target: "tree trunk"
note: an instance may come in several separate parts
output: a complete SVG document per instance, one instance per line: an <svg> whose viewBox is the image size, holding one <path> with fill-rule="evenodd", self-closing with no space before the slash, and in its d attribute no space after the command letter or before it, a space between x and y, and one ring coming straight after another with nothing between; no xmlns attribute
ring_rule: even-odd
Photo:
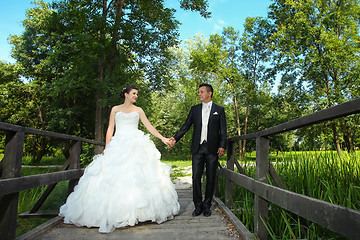
<svg viewBox="0 0 360 240"><path fill-rule="evenodd" d="M62 151L64 156L65 156L65 159L68 159L70 156L70 140L66 140L65 143L65 145Z"/></svg>
<svg viewBox="0 0 360 240"><path fill-rule="evenodd" d="M355 151L354 147L353 140L350 129L351 128L347 127L347 123L346 118L345 120L341 122L342 129L344 141L345 141L346 149L349 153Z"/></svg>
<svg viewBox="0 0 360 240"><path fill-rule="evenodd" d="M112 71L115 69L115 65L117 56L117 43L119 39L119 35L118 30L120 29L120 25L122 18L123 14L123 10L124 0L111 1L108 7L107 0L102 0L103 6L102 19L104 26L101 30L100 35L100 43L106 44L106 28L105 30L108 14L108 10L111 4L114 4L115 10L116 8L116 13L113 31L110 33L111 37L111 44L112 50L109 54L108 61L106 61L107 70ZM103 93L101 90L97 90L96 95L96 103L95 126L95 132L94 136L96 141L103 142L104 140L104 108L101 103L103 97ZM100 50L98 64L98 77L99 85L106 84L104 83L105 65L105 53ZM94 146L94 153L97 154L101 153L105 147L99 146ZM104 49L106 49L104 45Z"/></svg>
<svg viewBox="0 0 360 240"><path fill-rule="evenodd" d="M35 146L35 152L33 154L32 163L36 164L40 163L40 162L42 158L46 153L48 149L47 148L48 141L47 141L46 137L40 136L39 137L39 141L36 145L38 146ZM35 142L37 141L36 139Z"/></svg>
<svg viewBox="0 0 360 240"><path fill-rule="evenodd" d="M96 106L95 121L95 125L94 140L99 142L103 142L104 140L104 133L103 114L103 108L101 104L102 94L100 90L97 90L96 95ZM103 57L99 59L99 66L98 64L99 70L99 79L100 85L102 81L103 83ZM101 146L95 145L94 148L94 155L99 154L103 151L103 147Z"/></svg>
<svg viewBox="0 0 360 240"><path fill-rule="evenodd" d="M247 133L248 118L249 114L249 102L246 107L245 123L244 124L244 135L248 134ZM245 158L246 146L246 139L243 140L243 146L242 144L243 149L242 152L243 156L241 157Z"/></svg>
<svg viewBox="0 0 360 240"><path fill-rule="evenodd" d="M234 92L234 102L236 115L237 125L237 130L239 137L241 134L241 129L239 115L239 111L237 101L236 95ZM242 153L241 150L242 152L241 144L241 140L239 140L239 155L241 160Z"/></svg>
<svg viewBox="0 0 360 240"><path fill-rule="evenodd" d="M333 134L333 140L336 147L337 152L340 157L341 155L341 149L339 140L337 132L336 126L334 121L331 122L331 123Z"/></svg>
<svg viewBox="0 0 360 240"><path fill-rule="evenodd" d="M104 140L104 134L103 113L103 108L101 103L102 97L102 93L100 89L102 88L97 88L96 95L96 102L95 125L94 140L96 141L103 142ZM104 80L104 66L105 58L103 50L100 48L98 63L98 85L100 86L103 84ZM105 30L107 14L107 0L103 0L103 5L102 20L104 25L100 33L100 43L105 44L105 39L106 35ZM103 147L101 146L95 145L94 148L94 155L99 154L103 151Z"/></svg>
<svg viewBox="0 0 360 240"><path fill-rule="evenodd" d="M35 138L35 145L33 154L32 158L32 162L38 164L41 160L44 155L45 155L47 148L48 141L44 138L46 137L39 136L40 139L38 143L38 146L36 147L37 143L36 145L37 140ZM30 88L26 91L30 94L33 101L36 107L38 116L41 124L41 129L44 130L46 129L42 111L41 108L41 107L36 98L34 93L32 92ZM36 126L32 126L35 128L36 128Z"/></svg>
<svg viewBox="0 0 360 240"><path fill-rule="evenodd" d="M237 100L235 88L228 78L227 81L231 87L233 92L233 96L235 111L236 114L237 130L239 137L241 134L241 127L240 123L239 110ZM239 160L241 160L242 154L242 142L240 139L238 143L239 145Z"/></svg>

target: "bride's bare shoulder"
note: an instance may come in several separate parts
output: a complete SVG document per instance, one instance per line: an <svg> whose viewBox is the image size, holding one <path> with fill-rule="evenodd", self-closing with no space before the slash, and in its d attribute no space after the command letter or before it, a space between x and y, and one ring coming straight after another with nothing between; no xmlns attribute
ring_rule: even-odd
<svg viewBox="0 0 360 240"><path fill-rule="evenodd" d="M119 105L113 106L111 112L115 112L114 113L121 111L123 107L123 104Z"/></svg>
<svg viewBox="0 0 360 240"><path fill-rule="evenodd" d="M135 106L133 107L135 107L134 110L135 111L141 114L144 113L143 109L141 107Z"/></svg>

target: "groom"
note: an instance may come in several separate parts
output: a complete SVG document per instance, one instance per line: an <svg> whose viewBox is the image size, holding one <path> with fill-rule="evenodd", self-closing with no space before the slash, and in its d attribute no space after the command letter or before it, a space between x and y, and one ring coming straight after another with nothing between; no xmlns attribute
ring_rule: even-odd
<svg viewBox="0 0 360 240"><path fill-rule="evenodd" d="M214 192L216 172L218 164L218 158L224 155L225 151L227 134L225 112L223 107L217 105L212 102L213 89L210 84L200 84L198 91L199 98L202 103L192 107L185 122L178 132L170 139L173 143L173 144L179 141L192 125L194 125L193 135L191 148L192 158L193 194L193 198L195 209L192 214L193 216L197 216L202 213L207 217L211 215L211 211L210 209ZM202 200L201 179L204 169L206 163L206 188L204 201Z"/></svg>

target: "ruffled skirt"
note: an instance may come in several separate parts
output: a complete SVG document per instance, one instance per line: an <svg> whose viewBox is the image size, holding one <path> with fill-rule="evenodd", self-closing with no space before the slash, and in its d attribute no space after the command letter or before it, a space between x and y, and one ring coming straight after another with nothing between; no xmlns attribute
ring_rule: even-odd
<svg viewBox="0 0 360 240"><path fill-rule="evenodd" d="M170 172L171 166L160 162L160 153L156 148L153 142L141 130L137 130L122 135L113 137L111 141L106 148L103 154L96 155L93 159L92 163L86 168L84 174L80 179L78 184L68 198L66 202L60 209L59 215L64 217L64 222L74 224L78 226L95 227L99 227L99 232L108 233L113 231L117 228L128 226L133 226L139 222L152 221L160 224L165 221L172 219L179 211L178 197L173 184L170 178Z"/></svg>

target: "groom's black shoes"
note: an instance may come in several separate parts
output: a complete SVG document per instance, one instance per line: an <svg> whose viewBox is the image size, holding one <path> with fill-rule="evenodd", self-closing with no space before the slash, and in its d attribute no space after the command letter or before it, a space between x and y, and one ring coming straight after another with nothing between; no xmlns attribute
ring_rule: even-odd
<svg viewBox="0 0 360 240"><path fill-rule="evenodd" d="M203 209L200 207L196 207L194 211L192 212L192 216L199 216L202 212L203 214Z"/></svg>
<svg viewBox="0 0 360 240"><path fill-rule="evenodd" d="M207 217L211 216L211 212L210 207L204 207L203 211L203 215L206 217Z"/></svg>
<svg viewBox="0 0 360 240"><path fill-rule="evenodd" d="M207 217L211 216L211 213L210 206L208 206L205 204L195 204L195 209L192 213L193 216L198 216L203 213L204 216Z"/></svg>
<svg viewBox="0 0 360 240"><path fill-rule="evenodd" d="M202 202L198 203L197 201L195 204L195 209L192 213L193 216L199 216L202 212L203 214L203 206Z"/></svg>

